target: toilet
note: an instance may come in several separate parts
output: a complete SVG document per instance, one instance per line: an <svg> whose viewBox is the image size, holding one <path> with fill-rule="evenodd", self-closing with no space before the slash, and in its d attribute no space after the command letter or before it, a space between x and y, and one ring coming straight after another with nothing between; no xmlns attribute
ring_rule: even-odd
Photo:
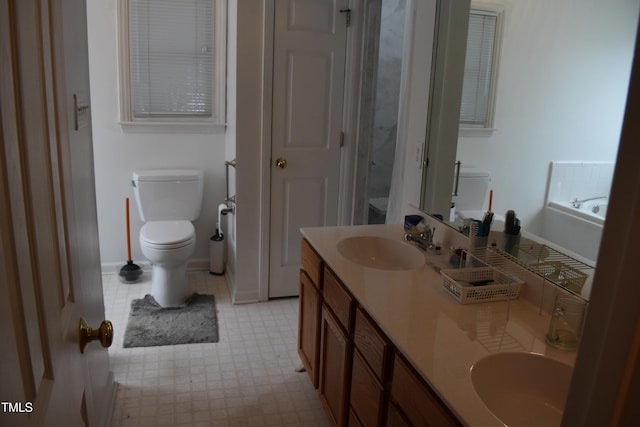
<svg viewBox="0 0 640 427"><path fill-rule="evenodd" d="M460 221L466 219L477 219L482 220L485 214L488 209L490 184L491 180L489 171L483 169L473 168L461 168L459 173L458 190L458 195L452 198L452 202L455 203L455 220ZM494 215L494 221L498 220L504 222L504 215Z"/></svg>
<svg viewBox="0 0 640 427"><path fill-rule="evenodd" d="M152 263L152 287L151 294L160 306L178 306L184 304L190 293L186 271L187 262L195 249L195 230L192 221L199 217L203 194L203 171L178 169L175 170L146 170L134 172L132 183L140 217L144 224L139 233L140 244L142 253Z"/></svg>

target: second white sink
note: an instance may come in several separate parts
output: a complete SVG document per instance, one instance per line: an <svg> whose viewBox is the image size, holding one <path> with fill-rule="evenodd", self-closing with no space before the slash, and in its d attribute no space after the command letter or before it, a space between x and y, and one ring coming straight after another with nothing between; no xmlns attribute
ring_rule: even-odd
<svg viewBox="0 0 640 427"><path fill-rule="evenodd" d="M344 239L338 242L337 247L340 254L351 261L366 267L384 270L412 270L422 267L425 263L425 256L420 250L404 242L376 236L357 236Z"/></svg>
<svg viewBox="0 0 640 427"><path fill-rule="evenodd" d="M524 426L560 426L570 384L573 368L567 365L539 354L521 352L494 353L476 362L471 369L471 378L474 389L488 409L505 424L511 427Z"/></svg>

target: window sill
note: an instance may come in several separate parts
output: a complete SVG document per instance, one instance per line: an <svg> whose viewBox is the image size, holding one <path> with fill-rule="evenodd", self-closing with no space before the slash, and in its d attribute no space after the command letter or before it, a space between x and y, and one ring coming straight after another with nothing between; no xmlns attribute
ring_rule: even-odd
<svg viewBox="0 0 640 427"><path fill-rule="evenodd" d="M119 123L124 133L151 133L174 134L184 133L199 134L210 134L224 132L227 124L207 123L196 123L174 122L138 122L120 121Z"/></svg>
<svg viewBox="0 0 640 427"><path fill-rule="evenodd" d="M462 137L491 137L496 130L495 128L464 128L460 127L458 135Z"/></svg>

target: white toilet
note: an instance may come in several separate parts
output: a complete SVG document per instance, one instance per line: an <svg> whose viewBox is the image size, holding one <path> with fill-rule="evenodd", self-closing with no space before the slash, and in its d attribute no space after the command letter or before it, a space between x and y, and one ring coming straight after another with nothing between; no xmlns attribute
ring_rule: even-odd
<svg viewBox="0 0 640 427"><path fill-rule="evenodd" d="M152 289L151 294L160 306L178 306L183 304L190 294L186 271L186 265L195 248L195 230L192 221L198 218L201 208L203 193L203 172L199 170L145 170L134 172L132 183L141 220L144 224L140 231L140 242L142 253L152 263Z"/></svg>
<svg viewBox="0 0 640 427"><path fill-rule="evenodd" d="M458 195L452 198L452 202L455 203L455 220L474 219L482 220L485 214L488 209L490 184L491 180L489 171L483 169L473 168L461 168L460 171L458 185ZM504 215L494 215L494 221L498 220L504 222Z"/></svg>

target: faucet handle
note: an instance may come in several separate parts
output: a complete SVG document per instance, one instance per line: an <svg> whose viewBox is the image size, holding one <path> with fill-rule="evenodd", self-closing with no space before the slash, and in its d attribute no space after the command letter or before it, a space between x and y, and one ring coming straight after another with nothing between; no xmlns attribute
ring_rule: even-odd
<svg viewBox="0 0 640 427"><path fill-rule="evenodd" d="M432 244L436 229L434 228L428 228L423 232L421 233L421 237L430 243Z"/></svg>

